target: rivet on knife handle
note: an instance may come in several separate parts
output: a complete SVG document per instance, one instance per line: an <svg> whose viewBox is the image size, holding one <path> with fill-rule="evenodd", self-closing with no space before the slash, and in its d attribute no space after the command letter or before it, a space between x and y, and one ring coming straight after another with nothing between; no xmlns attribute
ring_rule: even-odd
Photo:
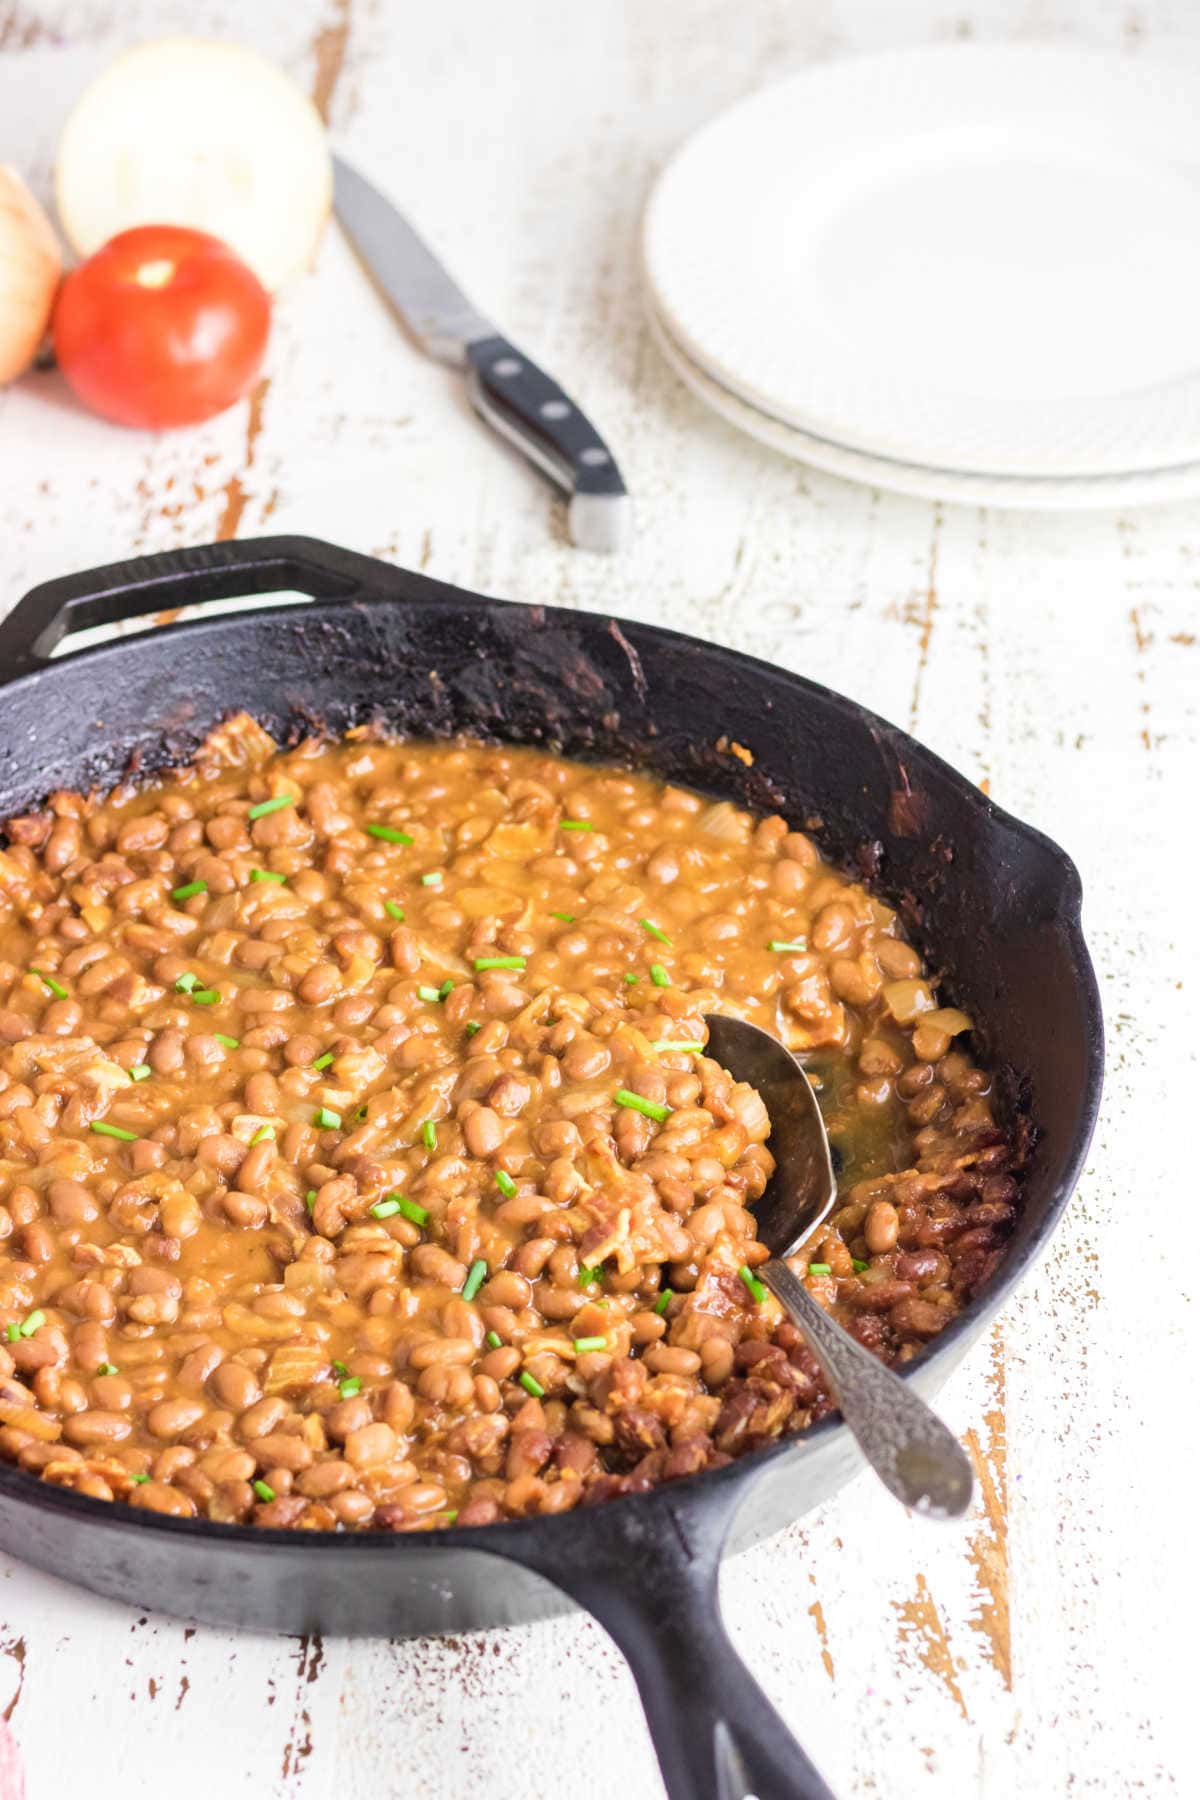
<svg viewBox="0 0 1200 1800"><path fill-rule="evenodd" d="M572 539L579 547L604 552L618 550L628 538L631 525L631 502L613 455L595 429L554 380L504 338L498 335L471 342L467 348L472 403L481 416L571 496L567 515Z"/></svg>

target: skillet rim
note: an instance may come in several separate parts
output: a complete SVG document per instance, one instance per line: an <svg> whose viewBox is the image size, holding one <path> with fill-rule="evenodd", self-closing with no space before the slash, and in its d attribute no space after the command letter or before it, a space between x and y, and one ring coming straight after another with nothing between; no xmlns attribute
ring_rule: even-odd
<svg viewBox="0 0 1200 1800"><path fill-rule="evenodd" d="M382 591L249 608L159 625L55 656L0 681L0 727L8 695L52 679L58 667L87 662L101 665L137 654L138 643L258 627L267 619L292 627L328 623L344 628L354 614L382 605L406 609L423 602L474 610L537 610L544 622L607 631L614 625L636 646L639 639L735 661L752 677L800 689L904 753L906 761L950 785L990 832L1006 832L1036 848L1060 879L1046 921L1062 934L1082 1012L1083 1062L1082 1102L1060 1174L1043 1216L1020 1249L1007 1253L990 1283L931 1343L897 1371L903 1379L931 1368L949 1375L981 1328L1001 1310L1056 1234L1083 1170L1099 1115L1104 1073L1104 1030L1099 985L1082 929L1082 883L1075 862L1052 837L1001 807L951 764L904 729L839 691L744 651L670 627L620 617L607 611L543 605L476 593L373 558L352 554L353 563L377 569ZM593 1509L580 1506L562 1514L413 1532L309 1531L222 1523L204 1518L179 1518L78 1494L0 1460L0 1494L18 1503L118 1531L145 1528L214 1543L298 1549L297 1536L319 1552L396 1553L402 1542L414 1552L460 1550L505 1556L501 1538L516 1561L519 1542L534 1533L542 1547L565 1541ZM785 1456L798 1466L834 1433L849 1430L834 1412L801 1433L781 1438L719 1468L601 1503L659 1524L664 1507L698 1505L740 1485L746 1486ZM316 541L300 537L257 542L300 546ZM829 1504L846 1484L841 1481L822 1504Z"/></svg>

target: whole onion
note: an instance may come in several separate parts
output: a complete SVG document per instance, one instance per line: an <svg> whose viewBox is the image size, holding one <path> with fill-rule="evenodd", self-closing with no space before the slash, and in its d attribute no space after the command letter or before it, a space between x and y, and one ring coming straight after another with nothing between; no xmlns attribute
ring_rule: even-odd
<svg viewBox="0 0 1200 1800"><path fill-rule="evenodd" d="M0 166L0 386L13 380L31 364L45 335L63 263L58 243L47 217L14 169Z"/></svg>

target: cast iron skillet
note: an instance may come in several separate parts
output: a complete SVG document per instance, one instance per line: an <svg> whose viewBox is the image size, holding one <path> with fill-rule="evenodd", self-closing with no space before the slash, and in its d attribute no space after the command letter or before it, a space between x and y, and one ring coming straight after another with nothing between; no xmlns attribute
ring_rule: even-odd
<svg viewBox="0 0 1200 1800"><path fill-rule="evenodd" d="M1006 1072L1009 1119L1035 1121L1038 1139L1017 1232L995 1282L908 1370L932 1396L1043 1248L1067 1204L1093 1129L1101 1085L1102 1031L1097 985L1080 930L1078 874L1060 848L991 805L969 782L897 729L836 694L757 660L679 634L594 614L516 605L474 595L310 539L275 538L166 553L51 582L27 594L0 628L0 818L28 809L57 787L85 788L186 758L221 717L245 707L280 739L378 721L393 732L442 737L464 731L588 758L624 760L810 827L833 859L859 870L904 911L911 931L976 1020L979 1053ZM850 1433L832 1417L806 1435L669 1487L561 1516L413 1535L273 1532L164 1517L78 1496L0 1463L0 1544L28 1562L125 1602L227 1627L403 1636L480 1628L550 1615L576 1600L606 1626L631 1664L672 1800L806 1800L829 1792L737 1656L721 1625L716 1596L719 1558L791 1522L843 1484L860 1466ZM212 617L46 661L67 632L209 599L298 590L318 602ZM733 741L753 755L749 767L726 747Z"/></svg>

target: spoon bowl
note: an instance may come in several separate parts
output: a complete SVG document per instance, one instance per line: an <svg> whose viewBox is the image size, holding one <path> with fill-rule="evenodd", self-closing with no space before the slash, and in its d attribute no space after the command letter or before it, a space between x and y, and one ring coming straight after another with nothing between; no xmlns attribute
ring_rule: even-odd
<svg viewBox="0 0 1200 1800"><path fill-rule="evenodd" d="M706 1016L709 1054L762 1096L771 1124L770 1143L777 1170L753 1208L758 1237L774 1258L792 1255L830 1212L838 1194L827 1133L816 1096L801 1066L785 1047L766 1031L734 1017L714 1014Z"/></svg>

